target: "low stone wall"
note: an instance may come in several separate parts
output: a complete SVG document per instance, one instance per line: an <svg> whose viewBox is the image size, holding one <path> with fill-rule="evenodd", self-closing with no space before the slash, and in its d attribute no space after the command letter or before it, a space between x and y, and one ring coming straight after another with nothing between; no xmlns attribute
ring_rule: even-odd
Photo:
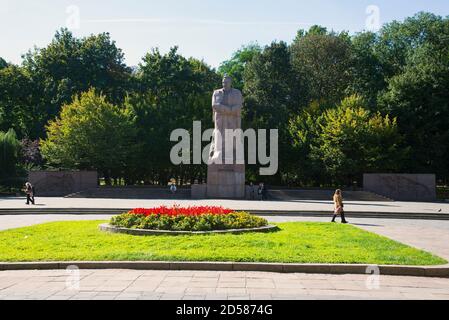
<svg viewBox="0 0 449 320"><path fill-rule="evenodd" d="M123 228L117 227L107 224L103 224L98 227L102 231L113 233L118 233L139 236L162 235L198 235L221 234L240 234L258 232L267 232L278 231L279 229L277 226L271 225L256 228L234 229L224 230L202 231L177 231L157 230L135 229Z"/></svg>
<svg viewBox="0 0 449 320"><path fill-rule="evenodd" d="M195 184L191 186L191 197L192 199L201 200L210 198L207 191L208 189L208 185L206 184ZM245 188L245 199L248 200L261 200L259 195L258 194L258 190L259 186L258 185L252 186L246 185Z"/></svg>
<svg viewBox="0 0 449 320"><path fill-rule="evenodd" d="M436 176L433 174L364 174L364 189L367 191L373 192L397 201L436 201Z"/></svg>
<svg viewBox="0 0 449 320"><path fill-rule="evenodd" d="M98 182L97 172L91 171L61 171L57 172L49 171L34 171L29 173L29 180L35 187L37 196L59 197L86 190L88 189L97 188Z"/></svg>
<svg viewBox="0 0 449 320"><path fill-rule="evenodd" d="M207 199L207 185L205 184L195 184L191 186L191 198L194 199L198 200Z"/></svg>

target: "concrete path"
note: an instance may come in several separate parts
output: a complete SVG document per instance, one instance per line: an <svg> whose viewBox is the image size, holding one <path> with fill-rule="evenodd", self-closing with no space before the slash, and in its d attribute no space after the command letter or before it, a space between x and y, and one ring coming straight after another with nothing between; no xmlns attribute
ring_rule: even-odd
<svg viewBox="0 0 449 320"><path fill-rule="evenodd" d="M223 300L320 299L367 299L371 300L382 299L438 299L449 300L449 279L382 276L378 278L368 275L326 275L304 274L288 274L249 272L170 271L101 270L51 270L47 271L0 271L0 299L77 300L104 300L119 299L134 300L138 299L161 300Z"/></svg>
<svg viewBox="0 0 449 320"><path fill-rule="evenodd" d="M322 212L333 212L333 206L332 201L317 201L309 200L287 201L252 201L230 200L149 200L103 199L55 198L37 198L37 206L33 207L27 206L24 198L0 198L0 209L51 208L133 208L143 207L148 208L164 205L167 206L179 205L184 206L191 206L195 205L204 206L221 206L236 210L260 210ZM449 203L442 202L438 203L391 202L376 202L348 201L345 208L349 212L383 212L406 213L434 213L449 214Z"/></svg>
<svg viewBox="0 0 449 320"><path fill-rule="evenodd" d="M16 215L8 216L10 215L0 216L0 231L5 230L17 228L30 226L49 222L64 221L86 221L99 220L104 221L108 220L113 216L107 215Z"/></svg>

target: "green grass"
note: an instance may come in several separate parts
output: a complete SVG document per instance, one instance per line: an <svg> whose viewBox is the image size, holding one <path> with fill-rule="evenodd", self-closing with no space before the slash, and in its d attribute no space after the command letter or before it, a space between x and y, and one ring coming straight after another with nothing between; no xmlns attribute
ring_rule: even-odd
<svg viewBox="0 0 449 320"><path fill-rule="evenodd" d="M278 224L280 231L269 233L252 233L240 235L152 236L147 237L105 233L97 229L101 221L83 221L81 222L57 222L0 232L0 261L17 262L36 261L211 261L262 262L307 263L356 263L379 264L420 265L433 265L446 264L445 260L430 254L349 225L322 223L288 223Z"/></svg>

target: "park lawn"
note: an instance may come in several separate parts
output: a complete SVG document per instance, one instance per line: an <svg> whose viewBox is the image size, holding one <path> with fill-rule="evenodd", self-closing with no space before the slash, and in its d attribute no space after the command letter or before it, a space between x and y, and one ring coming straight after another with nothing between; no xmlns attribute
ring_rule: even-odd
<svg viewBox="0 0 449 320"><path fill-rule="evenodd" d="M79 222L57 222L0 232L0 261L7 262L52 261L215 261L301 263L343 263L411 265L444 265L446 261L433 255L349 225L322 223L284 223L278 224L280 231L265 233L253 233L238 235L229 234L223 235L155 236L136 236L101 232L97 227L105 221L81 221Z"/></svg>

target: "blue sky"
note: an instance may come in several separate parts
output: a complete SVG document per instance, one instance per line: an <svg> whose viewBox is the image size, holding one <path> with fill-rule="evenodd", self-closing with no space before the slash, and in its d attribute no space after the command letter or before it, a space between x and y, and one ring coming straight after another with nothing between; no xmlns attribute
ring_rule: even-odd
<svg viewBox="0 0 449 320"><path fill-rule="evenodd" d="M79 28L72 31L78 36L82 36L107 31L124 51L127 63L136 66L145 53L155 47L159 47L165 53L171 46L178 45L182 54L203 59L215 68L243 44L256 41L263 45L267 44L274 40L283 40L289 42L294 38L297 30L315 24L319 24L335 30L361 31L366 28L367 15L366 10L369 5L378 6L381 23L402 19L419 11L428 11L444 16L449 15L449 0L369 0L239 0L126 0L0 0L0 57L15 63L20 63L22 54L34 46L43 47L49 43L57 29L66 26L68 18L73 17L67 11L68 7L74 5L78 7L80 20Z"/></svg>

